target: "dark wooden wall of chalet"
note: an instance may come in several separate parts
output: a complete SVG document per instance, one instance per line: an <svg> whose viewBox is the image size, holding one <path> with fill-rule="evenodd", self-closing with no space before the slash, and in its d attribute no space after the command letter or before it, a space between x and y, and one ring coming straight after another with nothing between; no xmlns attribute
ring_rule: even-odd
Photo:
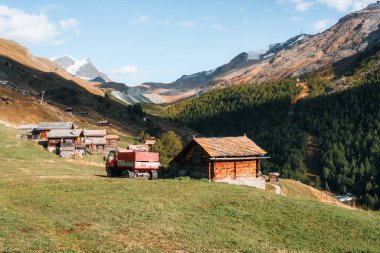
<svg viewBox="0 0 380 253"><path fill-rule="evenodd" d="M177 161L177 169L179 174L181 175L185 175L189 176L193 178L208 178L209 170L209 158L210 158L206 152L199 146L199 145L195 144ZM194 161L193 157L194 151L196 148L201 149L200 158L199 162L195 161Z"/></svg>
<svg viewBox="0 0 380 253"><path fill-rule="evenodd" d="M218 180L228 179L249 178L256 178L257 176L257 166L258 164L256 160L252 160L250 161L215 161L213 167L212 179L217 181Z"/></svg>

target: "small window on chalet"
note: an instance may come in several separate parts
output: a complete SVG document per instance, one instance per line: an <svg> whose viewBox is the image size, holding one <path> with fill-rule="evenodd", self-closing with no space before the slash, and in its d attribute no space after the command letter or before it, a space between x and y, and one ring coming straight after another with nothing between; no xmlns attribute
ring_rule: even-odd
<svg viewBox="0 0 380 253"><path fill-rule="evenodd" d="M193 162L196 163L200 163L201 161L201 148L199 146L195 146L193 150L193 155L192 153L193 158Z"/></svg>

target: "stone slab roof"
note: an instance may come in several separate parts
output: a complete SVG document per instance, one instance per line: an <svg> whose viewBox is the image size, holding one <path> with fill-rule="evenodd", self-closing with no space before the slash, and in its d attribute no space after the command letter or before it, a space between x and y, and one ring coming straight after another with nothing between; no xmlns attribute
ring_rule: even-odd
<svg viewBox="0 0 380 253"><path fill-rule="evenodd" d="M240 137L224 137L202 138L194 138L193 140L197 143L207 152L210 157L239 157L258 156L262 156L268 153L261 148L254 142L246 136L242 136Z"/></svg>

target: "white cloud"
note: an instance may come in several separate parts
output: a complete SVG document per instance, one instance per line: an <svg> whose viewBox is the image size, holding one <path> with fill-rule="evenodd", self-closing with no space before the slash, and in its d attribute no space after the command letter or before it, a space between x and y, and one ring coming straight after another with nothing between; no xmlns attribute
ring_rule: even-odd
<svg viewBox="0 0 380 253"><path fill-rule="evenodd" d="M197 27L197 24L192 21L184 21L186 22L181 22L177 23L177 26L188 28L192 28Z"/></svg>
<svg viewBox="0 0 380 253"><path fill-rule="evenodd" d="M129 23L129 24L133 25L141 23L146 23L150 21L152 19L149 16L145 15L139 15L141 16L135 17L135 18L130 20Z"/></svg>
<svg viewBox="0 0 380 253"><path fill-rule="evenodd" d="M311 8L315 3L314 1L300 0L279 0L279 3L287 3L292 4L295 8L297 10L303 12Z"/></svg>
<svg viewBox="0 0 380 253"><path fill-rule="evenodd" d="M296 22L302 21L302 18L300 17L294 16L290 19L293 21L297 21Z"/></svg>
<svg viewBox="0 0 380 253"><path fill-rule="evenodd" d="M325 19L321 20L313 24L314 28L317 32L321 32L328 28L335 23L333 20L329 19Z"/></svg>
<svg viewBox="0 0 380 253"><path fill-rule="evenodd" d="M75 28L79 26L79 21L73 18L68 18L70 19L60 20L59 23L60 27L64 30L69 30L73 28Z"/></svg>
<svg viewBox="0 0 380 253"><path fill-rule="evenodd" d="M222 26L217 24L211 24L213 25L209 25L208 27L215 30L219 31L223 31L226 29Z"/></svg>
<svg viewBox="0 0 380 253"><path fill-rule="evenodd" d="M134 74L138 72L138 68L136 66L130 65L126 65L128 66L122 66L118 68L113 69L112 68L111 73L122 76L123 75L127 75Z"/></svg>
<svg viewBox="0 0 380 253"><path fill-rule="evenodd" d="M244 17L242 21L243 26L244 25L247 25L249 23L249 19L246 17Z"/></svg>
<svg viewBox="0 0 380 253"><path fill-rule="evenodd" d="M49 20L46 14L38 13L40 14L28 13L20 9L10 8L4 5L0 5L0 37L16 40L21 43L29 43L36 44L43 43L56 44L57 41L61 41L58 37L71 25L72 27L74 19L67 19L61 24L55 24ZM79 23L76 20L76 27Z"/></svg>
<svg viewBox="0 0 380 253"><path fill-rule="evenodd" d="M313 6L317 4L323 5L340 12L355 11L359 10L367 6L369 4L374 3L378 0L360 0L362 1L356 0L278 0L279 3L288 3L293 5L297 11L305 11L309 9Z"/></svg>
<svg viewBox="0 0 380 253"><path fill-rule="evenodd" d="M150 18L149 17L145 15L142 15L138 17L135 19L135 22L139 23L143 23L148 22Z"/></svg>
<svg viewBox="0 0 380 253"><path fill-rule="evenodd" d="M325 5L336 10L340 12L352 11L356 11L361 9L367 6L369 4L374 3L378 0L360 0L362 1L354 0L317 0L318 3Z"/></svg>
<svg viewBox="0 0 380 253"><path fill-rule="evenodd" d="M314 4L313 2L308 2L301 0L294 0L295 4L295 8L299 11L303 11L302 12L307 10L311 8Z"/></svg>

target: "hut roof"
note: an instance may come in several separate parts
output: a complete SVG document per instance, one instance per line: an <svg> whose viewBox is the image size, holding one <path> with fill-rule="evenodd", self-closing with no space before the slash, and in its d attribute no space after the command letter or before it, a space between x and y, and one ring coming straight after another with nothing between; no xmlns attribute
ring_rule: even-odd
<svg viewBox="0 0 380 253"><path fill-rule="evenodd" d="M147 145L143 144L138 144L140 145L129 145L128 148L129 150L138 151L149 151L150 149L151 148Z"/></svg>
<svg viewBox="0 0 380 253"><path fill-rule="evenodd" d="M144 144L150 145L154 145L156 141L155 139L150 139L152 140L145 140L145 143Z"/></svg>
<svg viewBox="0 0 380 253"><path fill-rule="evenodd" d="M18 126L18 129L21 130L31 130L36 128L37 126L38 125L26 124L22 124Z"/></svg>
<svg viewBox="0 0 380 253"><path fill-rule="evenodd" d="M85 142L87 144L103 145L107 144L106 143L106 139L104 137L102 138L87 138Z"/></svg>
<svg viewBox="0 0 380 253"><path fill-rule="evenodd" d="M207 152L209 156L214 157L238 157L257 156L261 156L266 154L267 152L261 148L250 139L246 136L242 136L240 137L226 137L204 138L196 138L192 139L197 143Z"/></svg>
<svg viewBox="0 0 380 253"><path fill-rule="evenodd" d="M81 135L82 131L82 129L61 129L57 130L51 130L51 131L47 133L47 138L73 138L78 137Z"/></svg>
<svg viewBox="0 0 380 253"><path fill-rule="evenodd" d="M36 130L45 130L62 129L73 129L74 127L73 123L71 122L40 122L38 126L37 125Z"/></svg>
<svg viewBox="0 0 380 253"><path fill-rule="evenodd" d="M84 136L87 137L102 137L106 136L106 130L84 130L83 133L84 131Z"/></svg>
<svg viewBox="0 0 380 253"><path fill-rule="evenodd" d="M106 135L106 139L109 139L120 140L120 137L117 135Z"/></svg>

